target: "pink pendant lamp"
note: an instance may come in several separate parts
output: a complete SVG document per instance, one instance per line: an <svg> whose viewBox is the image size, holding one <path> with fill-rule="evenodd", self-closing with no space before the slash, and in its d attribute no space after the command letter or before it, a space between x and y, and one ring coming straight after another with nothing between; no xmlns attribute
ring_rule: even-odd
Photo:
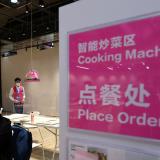
<svg viewBox="0 0 160 160"><path fill-rule="evenodd" d="M28 71L25 76L27 82L28 81L29 82L40 81L39 77L39 73L34 69L32 69Z"/></svg>
<svg viewBox="0 0 160 160"><path fill-rule="evenodd" d="M29 82L39 82L40 81L39 76L38 70L37 72L35 69L32 69L33 68L32 65L33 67L32 62L32 55L33 51L32 46L32 0L31 3L31 68L26 74L25 77L26 80L24 81Z"/></svg>

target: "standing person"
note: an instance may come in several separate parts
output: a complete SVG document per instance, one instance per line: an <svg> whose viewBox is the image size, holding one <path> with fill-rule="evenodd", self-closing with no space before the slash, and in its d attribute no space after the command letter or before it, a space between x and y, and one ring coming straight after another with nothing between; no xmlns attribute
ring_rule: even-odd
<svg viewBox="0 0 160 160"><path fill-rule="evenodd" d="M9 97L12 102L13 100L14 106L14 108L16 113L21 113L22 115L23 111L23 106L25 98L25 92L24 88L21 83L21 78L17 77L14 81L15 81L15 85L10 89Z"/></svg>

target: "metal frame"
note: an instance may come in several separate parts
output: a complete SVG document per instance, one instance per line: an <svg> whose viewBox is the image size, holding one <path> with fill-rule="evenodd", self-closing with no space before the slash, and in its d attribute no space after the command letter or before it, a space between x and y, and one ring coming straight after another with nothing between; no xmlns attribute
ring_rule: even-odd
<svg viewBox="0 0 160 160"><path fill-rule="evenodd" d="M33 12L32 11L33 17L33 30L36 30L36 32L33 32L33 38L38 36L56 32L58 32L59 27L58 26L58 9L59 7L70 3L75 2L75 0L60 0L58 1L53 3L47 4L49 5L41 9L35 0L32 4ZM24 7L24 14L15 17L8 14L10 12L2 12L0 9L0 15L1 15L8 18L8 19L7 23L3 26L0 26L1 31L0 32L0 39L4 40L8 40L9 36L13 36L12 37L9 41L16 42L30 38L30 17L31 13L25 14L25 6L28 5L30 9L31 7L31 1L29 0L25 3L24 3L17 5L18 9ZM7 0L0 0L0 4L4 5L4 6L9 8L8 11L13 8L9 4L9 2L3 2ZM27 36L22 36L23 32L25 32ZM49 30L45 29L47 28L48 25L50 28ZM17 9L16 13L18 11Z"/></svg>

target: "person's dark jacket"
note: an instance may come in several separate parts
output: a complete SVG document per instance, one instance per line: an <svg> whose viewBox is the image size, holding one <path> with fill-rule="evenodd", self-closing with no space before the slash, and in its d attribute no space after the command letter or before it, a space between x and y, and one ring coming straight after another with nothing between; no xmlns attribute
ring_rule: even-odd
<svg viewBox="0 0 160 160"><path fill-rule="evenodd" d="M12 139L12 149L13 149L12 151L14 160L29 160L31 155L32 149L32 134L28 131L22 127L17 125L13 125L12 128L13 132Z"/></svg>

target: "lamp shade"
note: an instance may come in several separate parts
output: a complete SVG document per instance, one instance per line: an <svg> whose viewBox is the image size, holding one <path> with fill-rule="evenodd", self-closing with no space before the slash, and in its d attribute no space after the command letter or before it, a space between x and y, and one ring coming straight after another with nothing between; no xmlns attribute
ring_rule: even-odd
<svg viewBox="0 0 160 160"><path fill-rule="evenodd" d="M39 76L39 74L36 70L32 69L28 71L25 76L27 82L28 81L32 81L30 82L35 81L40 81Z"/></svg>

